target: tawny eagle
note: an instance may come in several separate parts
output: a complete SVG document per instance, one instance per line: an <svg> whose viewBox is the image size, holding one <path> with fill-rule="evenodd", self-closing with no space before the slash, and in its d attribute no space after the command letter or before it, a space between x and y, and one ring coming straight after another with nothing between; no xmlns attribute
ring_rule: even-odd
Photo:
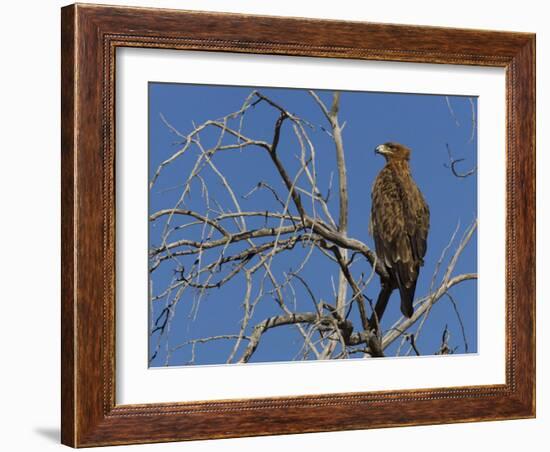
<svg viewBox="0 0 550 452"><path fill-rule="evenodd" d="M397 143L387 142L376 147L375 152L384 156L387 162L376 178L372 190L372 201L370 231L373 237L378 260L387 270L388 278L381 278L381 289L370 324L375 328L382 317L391 294L395 289L399 290L401 301L401 313L410 318L413 314L413 303L417 280L427 248L427 238L429 227L429 208L421 192L412 177L409 162L411 151L405 146Z"/></svg>

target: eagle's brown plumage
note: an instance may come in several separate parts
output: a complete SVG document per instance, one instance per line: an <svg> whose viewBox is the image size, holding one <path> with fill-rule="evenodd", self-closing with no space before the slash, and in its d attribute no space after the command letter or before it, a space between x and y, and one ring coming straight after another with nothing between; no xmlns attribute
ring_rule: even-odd
<svg viewBox="0 0 550 452"><path fill-rule="evenodd" d="M386 157L386 164L377 176L372 189L372 202L370 228L378 258L386 268L389 278L380 280L382 287L375 308L376 315L379 321L383 314L392 291L398 288L401 298L401 313L410 318L413 313L413 302L419 270L426 252L429 226L429 209L418 187L412 177L409 165L410 149L400 144L388 142L376 148L376 152ZM370 324L376 325L374 314Z"/></svg>

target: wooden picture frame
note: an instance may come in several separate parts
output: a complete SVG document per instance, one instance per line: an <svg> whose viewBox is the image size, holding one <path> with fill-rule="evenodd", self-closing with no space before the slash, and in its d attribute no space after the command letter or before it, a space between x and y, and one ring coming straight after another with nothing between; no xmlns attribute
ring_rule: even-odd
<svg viewBox="0 0 550 452"><path fill-rule="evenodd" d="M381 24L87 5L76 4L62 8L62 387L62 443L76 447L204 439L478 421L535 417L535 38L534 34ZM406 390L200 402L180 402L140 405L116 405L115 400L115 177L114 170L115 148L115 51L117 47L138 47L337 58L502 67L506 69L506 384L499 385Z"/></svg>

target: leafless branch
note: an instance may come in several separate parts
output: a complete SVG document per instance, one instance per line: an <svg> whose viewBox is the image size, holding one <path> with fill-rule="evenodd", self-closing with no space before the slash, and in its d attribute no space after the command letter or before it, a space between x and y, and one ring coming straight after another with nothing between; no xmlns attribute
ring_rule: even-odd
<svg viewBox="0 0 550 452"><path fill-rule="evenodd" d="M477 165L464 172L458 170L457 165L460 163L465 161L465 158L456 158L454 157L449 143L446 143L446 147L448 158L448 163L443 165L447 168L449 168L454 176L460 178L466 178L476 173L477 169ZM471 111L471 129L468 144L472 144L475 138L477 129L477 120L475 104L472 98L468 98ZM449 112L457 127L462 127L452 107L449 96L445 96L446 103L449 110Z"/></svg>
<svg viewBox="0 0 550 452"><path fill-rule="evenodd" d="M447 291L445 295L446 295L451 303L455 312L458 321L460 325L462 335L463 339L464 348L466 353L468 352L468 343L464 325L461 315L456 302L453 296L448 292Z"/></svg>
<svg viewBox="0 0 550 452"><path fill-rule="evenodd" d="M471 169L465 172L459 172L456 165L466 160L463 158L453 158L452 153L449 143L446 143L446 147L449 160L449 163L444 165L445 167L450 169L454 176L461 178L466 178L476 173L477 169L477 165Z"/></svg>
<svg viewBox="0 0 550 452"><path fill-rule="evenodd" d="M453 119L455 123L456 127L460 127L460 123L452 107L449 96L445 96L445 98L446 104L450 114Z"/></svg>

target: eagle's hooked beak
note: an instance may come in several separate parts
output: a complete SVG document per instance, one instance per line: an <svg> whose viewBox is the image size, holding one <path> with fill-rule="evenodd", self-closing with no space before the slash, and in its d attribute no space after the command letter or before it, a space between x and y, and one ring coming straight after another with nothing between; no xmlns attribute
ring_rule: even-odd
<svg viewBox="0 0 550 452"><path fill-rule="evenodd" d="M375 149L375 153L383 155L387 155L389 152L388 148L386 145L382 144L380 145L378 145Z"/></svg>

